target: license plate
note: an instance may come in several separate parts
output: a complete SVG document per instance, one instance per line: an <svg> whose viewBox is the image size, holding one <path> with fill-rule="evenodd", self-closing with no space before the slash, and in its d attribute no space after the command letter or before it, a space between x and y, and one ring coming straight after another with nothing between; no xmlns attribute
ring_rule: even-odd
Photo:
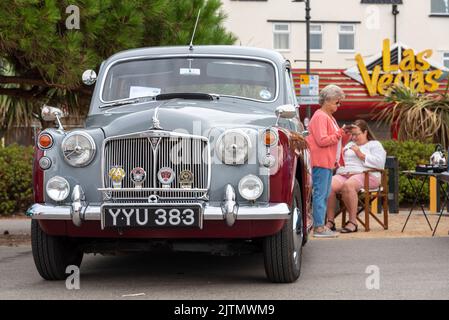
<svg viewBox="0 0 449 320"><path fill-rule="evenodd" d="M133 228L138 227L163 228L183 228L187 227L196 228L202 228L202 205L185 204L165 205L158 204L156 205L102 205L102 224L103 228L114 227L129 227Z"/></svg>

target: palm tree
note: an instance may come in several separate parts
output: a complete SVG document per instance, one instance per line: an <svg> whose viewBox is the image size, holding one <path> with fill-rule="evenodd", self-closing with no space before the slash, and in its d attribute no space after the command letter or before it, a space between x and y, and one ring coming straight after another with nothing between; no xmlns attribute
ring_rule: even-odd
<svg viewBox="0 0 449 320"><path fill-rule="evenodd" d="M449 82L444 93L438 93L422 95L402 84L392 86L388 91L383 104L383 109L374 116L376 120L387 123L392 127L396 128L398 135L398 140L415 140L425 142L440 143L446 150L449 146L449 97L448 92L449 86Z"/></svg>
<svg viewBox="0 0 449 320"><path fill-rule="evenodd" d="M33 103L28 99L23 99L12 96L0 95L0 139L4 136L7 130L17 125L24 126L30 126L33 119ZM0 75L10 76L15 74L12 65L2 58L0 65ZM5 84L0 86L3 89L18 89L19 85L9 84Z"/></svg>
<svg viewBox="0 0 449 320"><path fill-rule="evenodd" d="M0 95L0 139L4 136L9 129L16 127L30 127L37 122L41 128L45 128L52 124L44 121L41 116L40 111L41 107L45 104L53 105L62 108L64 112L70 116L69 122L76 124L80 124L86 116L88 109L88 99L75 93L65 89L55 88L46 88L46 89L32 96L24 96L19 94L18 96ZM0 75L5 76L14 76L16 73L12 65L3 59L0 64ZM30 90L29 85L20 84L2 84L0 88L7 89Z"/></svg>

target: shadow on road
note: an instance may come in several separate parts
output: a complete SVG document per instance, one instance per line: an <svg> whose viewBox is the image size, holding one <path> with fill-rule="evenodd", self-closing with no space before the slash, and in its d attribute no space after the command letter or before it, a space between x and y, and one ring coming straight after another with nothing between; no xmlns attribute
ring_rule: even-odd
<svg viewBox="0 0 449 320"><path fill-rule="evenodd" d="M202 253L177 253L148 253L119 255L115 256L86 255L81 268L81 275L84 283L105 280L136 281L174 283L179 284L180 279L190 282L194 281L198 283L243 283L267 283L264 271L262 254L235 256L218 256Z"/></svg>

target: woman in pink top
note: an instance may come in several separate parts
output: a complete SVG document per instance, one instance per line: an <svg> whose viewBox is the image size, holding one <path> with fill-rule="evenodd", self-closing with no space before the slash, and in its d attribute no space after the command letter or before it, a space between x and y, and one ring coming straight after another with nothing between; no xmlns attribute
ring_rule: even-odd
<svg viewBox="0 0 449 320"><path fill-rule="evenodd" d="M335 237L339 234L329 229L325 224L325 220L327 207L327 201L331 188L333 169L337 166L340 159L342 147L350 137L346 131L344 126L340 128L332 114L336 112L341 103L341 100L345 97L342 89L335 85L329 85L322 89L320 93L319 102L322 107L315 112L310 121L308 129L310 133L307 139L310 148L312 165L313 192L312 197L313 205L314 237Z"/></svg>

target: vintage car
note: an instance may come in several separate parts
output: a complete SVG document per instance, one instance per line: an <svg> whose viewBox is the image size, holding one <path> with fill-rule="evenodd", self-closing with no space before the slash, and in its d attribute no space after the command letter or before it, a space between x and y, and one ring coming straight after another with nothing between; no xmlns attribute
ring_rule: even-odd
<svg viewBox="0 0 449 320"><path fill-rule="evenodd" d="M117 53L102 63L98 75L92 69L83 73L83 82L95 85L85 128L66 131L61 121L64 114L59 108L46 106L42 108L42 118L55 122L55 128L44 129L37 138L33 177L35 202L26 213L32 217L32 249L37 270L44 279L54 280L67 278L66 269L69 265L80 266L84 253L109 253L168 249L175 251L199 251L220 254L263 252L266 274L270 281L282 283L294 282L300 275L302 249L310 229L311 169L304 129L300 121L290 64L279 53L268 50L235 46L145 47Z"/></svg>

